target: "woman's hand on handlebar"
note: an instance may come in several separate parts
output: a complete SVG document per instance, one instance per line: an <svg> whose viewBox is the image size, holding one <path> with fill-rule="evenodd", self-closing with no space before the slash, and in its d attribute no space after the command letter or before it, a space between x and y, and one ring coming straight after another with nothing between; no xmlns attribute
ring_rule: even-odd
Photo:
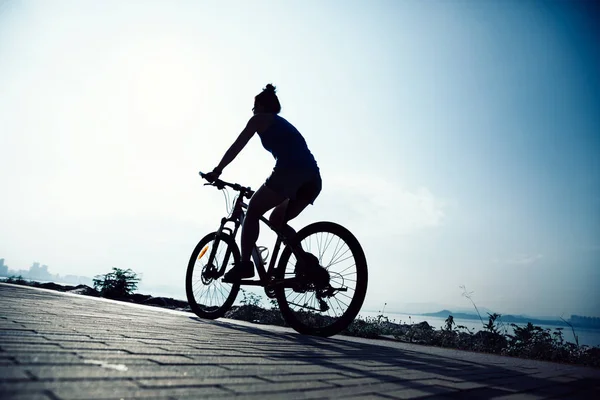
<svg viewBox="0 0 600 400"><path fill-rule="evenodd" d="M203 178L207 180L207 181L211 183L217 180L221 174L221 171L220 171L215 168L214 170L210 172L203 175Z"/></svg>
<svg viewBox="0 0 600 400"><path fill-rule="evenodd" d="M204 185L211 185L216 187L220 190L226 188L224 187L229 187L236 191L244 192L244 197L250 198L254 193L250 187L245 187L239 184L235 183L231 183L223 181L218 178L221 173L216 167L214 170L208 173L199 172L201 177L211 183Z"/></svg>

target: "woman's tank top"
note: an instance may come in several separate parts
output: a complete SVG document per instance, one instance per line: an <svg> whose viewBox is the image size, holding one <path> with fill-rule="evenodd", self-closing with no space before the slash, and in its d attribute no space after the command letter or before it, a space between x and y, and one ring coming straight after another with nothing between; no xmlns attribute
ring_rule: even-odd
<svg viewBox="0 0 600 400"><path fill-rule="evenodd" d="M308 148L305 140L298 130L290 123L279 115L275 115L272 123L268 129L259 134L263 147L272 154L276 161L275 169L309 169L318 170L318 166L314 157Z"/></svg>

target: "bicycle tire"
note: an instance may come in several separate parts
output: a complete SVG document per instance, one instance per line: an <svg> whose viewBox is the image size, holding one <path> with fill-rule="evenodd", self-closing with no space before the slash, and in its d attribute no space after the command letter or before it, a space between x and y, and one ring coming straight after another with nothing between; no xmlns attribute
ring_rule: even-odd
<svg viewBox="0 0 600 400"><path fill-rule="evenodd" d="M354 282L354 292L346 310L340 315L331 316L328 309L327 315L301 310L307 303L300 307L291 300L292 296L299 297L293 289L280 286L275 288L275 293L283 318L293 329L302 334L326 337L332 336L344 330L357 316L365 299L368 283L368 272L365 254L358 240L348 229L334 222L323 221L311 224L303 228L297 233L296 240L301 243L305 251L305 240L313 235L325 234L338 237L340 241L344 242L353 256L356 273L356 278ZM293 277L293 260L291 267L289 262L292 255L291 247L285 246L274 275L279 279ZM331 259L330 266L324 261L325 255L319 255L320 263L330 271L331 287L340 283L332 268L340 262L333 263L335 255ZM342 279L340 281L349 283L350 279ZM332 238L327 247L333 242ZM337 257L343 257L338 253ZM341 302L336 299L337 304Z"/></svg>
<svg viewBox="0 0 600 400"><path fill-rule="evenodd" d="M216 231L208 234L199 241L192 253L189 261L186 276L186 293L189 305L191 309L198 317L206 319L216 319L222 317L229 309L235 300L240 288L239 282L231 284L222 282L222 276L217 279L211 279L208 285L203 282L201 275L204 267L201 263L197 263L200 253L206 246L214 242L216 235ZM215 258L222 254L221 247L223 243L227 246L222 249L232 251L227 264L238 262L240 258L240 253L234 239L228 235L221 234L219 237L219 243ZM222 303L216 304L204 304L205 301L200 298L197 288L200 285L207 288L208 295L208 300L217 303L222 297ZM203 256L200 257L208 260L211 248L210 246ZM223 289L229 289L229 294L223 297ZM194 279L199 274L200 280ZM210 284L214 285L211 290Z"/></svg>

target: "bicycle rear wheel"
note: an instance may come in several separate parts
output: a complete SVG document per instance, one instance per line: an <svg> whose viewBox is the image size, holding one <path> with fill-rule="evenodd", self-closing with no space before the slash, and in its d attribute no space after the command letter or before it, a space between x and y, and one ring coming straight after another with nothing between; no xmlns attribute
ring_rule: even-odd
<svg viewBox="0 0 600 400"><path fill-rule="evenodd" d="M341 332L352 322L360 310L366 295L368 280L367 264L363 249L352 233L341 225L331 222L318 222L307 226L298 232L296 238L304 250L316 256L322 267L326 268L330 276L330 283L326 289L318 289L308 284L303 287L287 288L280 286L275 288L276 297L283 317L290 326L300 333L327 337ZM288 245L283 251L275 272L277 280L294 278L296 259Z"/></svg>
<svg viewBox="0 0 600 400"><path fill-rule="evenodd" d="M186 274L186 293L189 305L193 312L201 318L214 319L222 317L234 302L240 287L240 283L222 283L222 275L227 267L240 259L239 250L233 238L227 235L220 235L213 262L209 266L208 261L215 242L216 233L214 232L205 236L197 245L191 255Z"/></svg>

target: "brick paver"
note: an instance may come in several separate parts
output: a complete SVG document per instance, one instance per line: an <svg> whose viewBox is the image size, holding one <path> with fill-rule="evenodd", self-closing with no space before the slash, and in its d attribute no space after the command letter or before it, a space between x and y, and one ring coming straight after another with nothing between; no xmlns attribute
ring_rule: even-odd
<svg viewBox="0 0 600 400"><path fill-rule="evenodd" d="M238 397L252 399L282 398L287 399L354 398L387 399L420 398L481 398L526 399L560 398L577 399L600 398L600 370L580 367L393 342L344 337L324 338L302 336L287 328L269 327L228 320L206 321L188 313L0 283L0 399L185 399Z"/></svg>

